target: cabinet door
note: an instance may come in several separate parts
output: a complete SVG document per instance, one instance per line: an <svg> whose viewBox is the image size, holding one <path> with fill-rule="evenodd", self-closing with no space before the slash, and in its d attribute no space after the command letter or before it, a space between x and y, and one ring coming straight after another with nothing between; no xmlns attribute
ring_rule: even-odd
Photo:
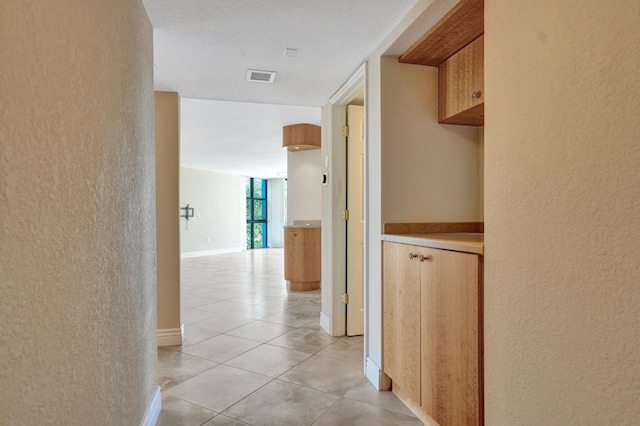
<svg viewBox="0 0 640 426"><path fill-rule="evenodd" d="M484 125L484 79L483 58L484 52L483 35L445 61L439 67L439 82L438 86L439 98L439 122L450 124Z"/></svg>
<svg viewBox="0 0 640 426"><path fill-rule="evenodd" d="M479 327L481 323L479 304L479 256L470 254L434 249L423 249L424 254L431 257L422 264L423 291L421 296L422 312L421 324L422 336L421 348L422 364L422 409L441 425L476 425L481 424L482 415L481 411L480 340Z"/></svg>
<svg viewBox="0 0 640 426"><path fill-rule="evenodd" d="M394 393L401 395L420 405L420 261L416 258L410 260L410 254L416 253L421 248L408 245L384 242L383 249L383 370L392 380Z"/></svg>
<svg viewBox="0 0 640 426"><path fill-rule="evenodd" d="M285 254L284 263L284 275L286 280L292 280L297 281L301 280L303 271L303 264L301 256L302 242L303 238L299 229L291 228L285 228L284 233L284 250Z"/></svg>
<svg viewBox="0 0 640 426"><path fill-rule="evenodd" d="M321 235L320 228L285 228L284 233L284 274L286 280L306 282L314 282L320 280L321 272Z"/></svg>

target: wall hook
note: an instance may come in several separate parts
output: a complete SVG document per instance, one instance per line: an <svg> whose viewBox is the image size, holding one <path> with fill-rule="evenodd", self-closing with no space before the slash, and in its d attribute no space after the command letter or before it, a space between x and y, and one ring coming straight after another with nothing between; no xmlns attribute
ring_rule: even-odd
<svg viewBox="0 0 640 426"><path fill-rule="evenodd" d="M185 218L188 222L189 219L194 217L194 208L187 204L186 207L180 207L180 210L185 210L185 213L182 215L180 215L181 218Z"/></svg>

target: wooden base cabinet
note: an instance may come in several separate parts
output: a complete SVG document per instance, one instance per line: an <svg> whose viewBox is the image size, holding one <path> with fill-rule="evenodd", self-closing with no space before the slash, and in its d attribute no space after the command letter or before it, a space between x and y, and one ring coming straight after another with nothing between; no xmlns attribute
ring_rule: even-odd
<svg viewBox="0 0 640 426"><path fill-rule="evenodd" d="M420 311L421 269L418 261L410 261L408 256L413 256L414 247L406 245L384 242L384 261L383 268L384 272L383 307L383 332L384 340L383 349L384 371L393 381L394 390L401 391L411 400L420 401L420 350L420 330L421 324Z"/></svg>
<svg viewBox="0 0 640 426"><path fill-rule="evenodd" d="M478 255L388 242L384 242L383 279L383 354L384 371L392 380L392 389L427 425L432 419L442 426L455 425L483 425L482 338L482 257Z"/></svg>

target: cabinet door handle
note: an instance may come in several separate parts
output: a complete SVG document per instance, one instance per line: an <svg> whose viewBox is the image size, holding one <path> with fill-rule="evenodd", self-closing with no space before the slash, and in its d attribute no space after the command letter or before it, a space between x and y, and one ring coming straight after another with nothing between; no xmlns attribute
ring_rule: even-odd
<svg viewBox="0 0 640 426"><path fill-rule="evenodd" d="M411 252L409 254L409 259L412 260L415 258L417 258L420 256L417 254L415 254Z"/></svg>
<svg viewBox="0 0 640 426"><path fill-rule="evenodd" d="M420 262L429 261L433 260L431 255L423 256L425 255L420 255Z"/></svg>
<svg viewBox="0 0 640 426"><path fill-rule="evenodd" d="M479 99L481 96L482 92L480 91L474 91L473 93L472 91L471 97L477 99Z"/></svg>

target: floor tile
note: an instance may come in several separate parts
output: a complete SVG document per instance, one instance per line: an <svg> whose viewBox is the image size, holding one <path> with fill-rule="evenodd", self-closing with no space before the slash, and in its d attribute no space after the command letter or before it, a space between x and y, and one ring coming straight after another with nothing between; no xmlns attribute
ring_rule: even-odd
<svg viewBox="0 0 640 426"><path fill-rule="evenodd" d="M184 297L181 297L180 304L181 308L196 308L210 304L215 302L216 299L206 297L194 296L188 296Z"/></svg>
<svg viewBox="0 0 640 426"><path fill-rule="evenodd" d="M260 321L256 321L232 330L226 333L227 334L248 339L255 340L261 342L266 342L293 330L293 328L284 325Z"/></svg>
<svg viewBox="0 0 640 426"><path fill-rule="evenodd" d="M163 402L161 412L156 425L159 426L199 426L203 423L213 418L218 413L176 398L168 402Z"/></svg>
<svg viewBox="0 0 640 426"><path fill-rule="evenodd" d="M186 347L202 341L206 340L221 333L210 330L201 328L190 324L184 326L184 338L182 346L180 350Z"/></svg>
<svg viewBox="0 0 640 426"><path fill-rule="evenodd" d="M309 313L320 314L321 310L321 304L311 303L308 301L302 301L290 307L287 311L291 312L300 313Z"/></svg>
<svg viewBox="0 0 640 426"><path fill-rule="evenodd" d="M217 301L236 301L240 298L240 293L236 291L230 290L226 290L216 286L216 288L202 295L205 299L212 300L208 303L213 303Z"/></svg>
<svg viewBox="0 0 640 426"><path fill-rule="evenodd" d="M223 415L218 415L211 420L203 424L202 426L245 426L249 424L227 417Z"/></svg>
<svg viewBox="0 0 640 426"><path fill-rule="evenodd" d="M318 421L313 424L315 426L357 425L368 426L372 425L381 426L387 425L390 426L418 426L423 424L416 417L388 410L358 401L342 399L328 410Z"/></svg>
<svg viewBox="0 0 640 426"><path fill-rule="evenodd" d="M314 327L320 325L320 314L315 312L290 312L288 309L269 316L262 318L263 321L271 322L296 327Z"/></svg>
<svg viewBox="0 0 640 426"><path fill-rule="evenodd" d="M285 296L287 295L287 291L286 287L284 283L282 283L282 286L278 288L272 288L268 289L264 288L264 287L258 290L257 290L256 294L258 294L261 296L280 297Z"/></svg>
<svg viewBox="0 0 640 426"><path fill-rule="evenodd" d="M297 328L281 336L269 341L269 344L280 346L293 349L312 354L315 354L335 341L335 339L328 335L324 330L308 328Z"/></svg>
<svg viewBox="0 0 640 426"><path fill-rule="evenodd" d="M376 391L363 375L363 336L331 338L320 326L321 291L302 292L290 291L283 277L284 250L280 249L264 249L185 259L181 261L181 291L185 325L185 340L182 346L159 348L158 359L160 381L163 386L162 397L163 410L158 424L196 424L212 426L280 425L348 425L421 424L393 393Z"/></svg>
<svg viewBox="0 0 640 426"><path fill-rule="evenodd" d="M221 333L223 333L247 324L255 320L253 318L245 316L238 316L228 313L224 314L215 314L215 316L192 324L197 327L207 329Z"/></svg>
<svg viewBox="0 0 640 426"><path fill-rule="evenodd" d="M255 426L269 426L273 425L286 426L293 426L310 425L317 419L339 399L338 397L314 390L288 383L285 383L275 380L222 413Z"/></svg>
<svg viewBox="0 0 640 426"><path fill-rule="evenodd" d="M364 352L362 339L357 337L350 337L346 338L342 338L339 340L332 343L319 352L318 355L350 362L360 365L364 365ZM348 339L356 339L357 343L350 343Z"/></svg>
<svg viewBox="0 0 640 426"><path fill-rule="evenodd" d="M375 389L375 387L365 378L355 386L350 389L343 397L356 400L393 411L413 416L413 413L398 399L396 395L391 392L380 392Z"/></svg>
<svg viewBox="0 0 640 426"><path fill-rule="evenodd" d="M222 363L252 349L260 345L260 343L255 341L224 334L221 334L214 337L183 349L183 352L195 356L217 362Z"/></svg>
<svg viewBox="0 0 640 426"><path fill-rule="evenodd" d="M310 356L309 354L289 349L268 345L262 345L234 358L226 362L225 364L257 373L263 374L272 377L276 377L281 374L299 364Z"/></svg>
<svg viewBox="0 0 640 426"><path fill-rule="evenodd" d="M209 311L209 312L220 313L236 312L240 310L246 306L245 304L232 301L220 300L222 301L214 301L213 303L199 307L198 309Z"/></svg>
<svg viewBox="0 0 640 426"><path fill-rule="evenodd" d="M278 377L281 380L290 382L333 394L342 396L352 387L356 384L364 377L362 367L350 362L348 362L315 355Z"/></svg>
<svg viewBox="0 0 640 426"><path fill-rule="evenodd" d="M169 389L195 376L216 366L217 363L202 359L183 353L163 348L158 348L158 381L162 391Z"/></svg>
<svg viewBox="0 0 640 426"><path fill-rule="evenodd" d="M314 303L315 302L319 304L319 300L320 300L319 296L321 295L321 289L310 291L288 291L288 297L292 300L301 301L305 301Z"/></svg>
<svg viewBox="0 0 640 426"><path fill-rule="evenodd" d="M302 302L292 300L287 297L275 297L277 298L272 298L263 302L260 302L259 305L275 308L279 311L288 309Z"/></svg>
<svg viewBox="0 0 640 426"><path fill-rule="evenodd" d="M168 394L217 412L221 412L250 394L273 379L269 377L224 365L219 365L168 390Z"/></svg>
<svg viewBox="0 0 640 426"><path fill-rule="evenodd" d="M185 282L184 277L181 277L181 285L184 287L188 287L188 290L181 290L181 295L188 296L202 296L209 297L207 293L211 293L213 289L210 284L189 284L189 281ZM198 282L202 281L201 279L197 279Z"/></svg>
<svg viewBox="0 0 640 426"><path fill-rule="evenodd" d="M192 308L181 308L180 318L182 322L186 325L190 324L206 319L213 317L215 315L209 311Z"/></svg>

